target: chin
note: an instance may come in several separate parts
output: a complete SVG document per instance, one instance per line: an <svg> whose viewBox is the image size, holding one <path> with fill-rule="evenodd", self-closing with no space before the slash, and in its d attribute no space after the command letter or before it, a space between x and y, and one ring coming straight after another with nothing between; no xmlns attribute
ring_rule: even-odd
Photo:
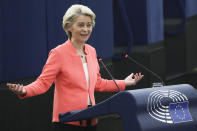
<svg viewBox="0 0 197 131"><path fill-rule="evenodd" d="M84 38L82 39L80 40L84 42L85 42L90 38Z"/></svg>
<svg viewBox="0 0 197 131"><path fill-rule="evenodd" d="M86 43L87 40L82 39L84 40L80 40L77 42L82 43Z"/></svg>

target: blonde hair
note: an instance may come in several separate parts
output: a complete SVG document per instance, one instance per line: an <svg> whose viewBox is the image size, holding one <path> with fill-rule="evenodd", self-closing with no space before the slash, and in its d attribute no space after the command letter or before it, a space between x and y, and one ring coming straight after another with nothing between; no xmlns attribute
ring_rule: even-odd
<svg viewBox="0 0 197 131"><path fill-rule="evenodd" d="M92 10L86 6L77 4L73 5L68 9L63 17L63 19L62 26L68 37L71 38L72 36L71 32L67 30L68 28L68 27L72 26L78 16L83 15L88 16L90 17L92 21L93 27L95 26L95 20L96 16Z"/></svg>

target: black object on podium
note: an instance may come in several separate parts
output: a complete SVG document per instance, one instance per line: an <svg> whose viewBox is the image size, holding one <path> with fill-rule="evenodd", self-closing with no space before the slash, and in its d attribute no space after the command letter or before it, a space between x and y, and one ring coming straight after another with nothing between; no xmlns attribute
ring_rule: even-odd
<svg viewBox="0 0 197 131"><path fill-rule="evenodd" d="M184 131L188 130L189 131L197 131L197 93L195 89L191 85L185 84L177 85L166 86L155 88L148 88L144 89L132 90L120 92L108 99L90 108L83 110L73 111L62 114L59 115L60 122L65 122L74 121L97 117L112 114L119 114L123 122L123 130L126 131Z"/></svg>

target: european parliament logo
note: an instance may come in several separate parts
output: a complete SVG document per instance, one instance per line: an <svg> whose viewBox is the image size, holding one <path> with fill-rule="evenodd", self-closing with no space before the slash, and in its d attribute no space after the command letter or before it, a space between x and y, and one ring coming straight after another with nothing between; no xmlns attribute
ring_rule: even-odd
<svg viewBox="0 0 197 131"><path fill-rule="evenodd" d="M175 103L171 103L170 106L170 113L174 123L179 123L183 122L192 121L192 118L190 114L188 106L189 102L187 101L184 102Z"/></svg>
<svg viewBox="0 0 197 131"><path fill-rule="evenodd" d="M178 123L193 121L189 110L189 103L188 99L185 94L182 93L175 90L170 90L164 89L166 90L160 90L154 91L150 93L148 99L147 110L151 117L157 120L162 122L171 124Z"/></svg>

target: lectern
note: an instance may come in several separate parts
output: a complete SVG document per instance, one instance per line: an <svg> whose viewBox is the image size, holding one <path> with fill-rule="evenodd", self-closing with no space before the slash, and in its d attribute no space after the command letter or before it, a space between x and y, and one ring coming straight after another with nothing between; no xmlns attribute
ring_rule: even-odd
<svg viewBox="0 0 197 131"><path fill-rule="evenodd" d="M129 90L120 92L108 99L90 108L83 110L73 111L62 114L59 115L60 122L65 122L82 120L112 114L119 114L123 122L123 131L197 131L197 91L191 85L185 84L177 85L166 86L155 88L150 88L133 90Z"/></svg>

